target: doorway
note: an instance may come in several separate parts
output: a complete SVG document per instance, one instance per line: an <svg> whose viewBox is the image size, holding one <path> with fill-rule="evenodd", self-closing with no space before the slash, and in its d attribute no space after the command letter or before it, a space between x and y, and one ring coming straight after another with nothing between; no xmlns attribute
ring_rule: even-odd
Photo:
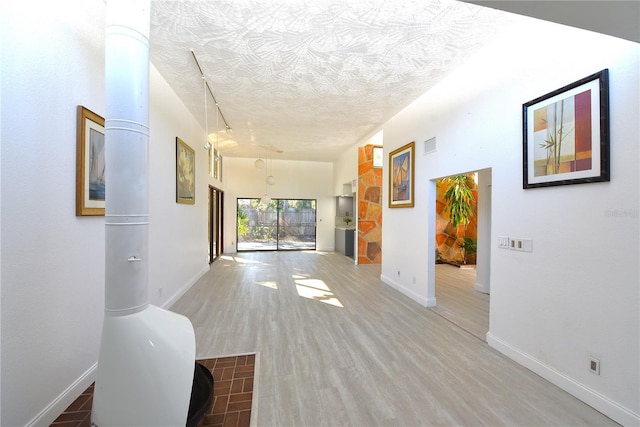
<svg viewBox="0 0 640 427"><path fill-rule="evenodd" d="M208 255L209 263L212 263L222 254L223 230L222 226L223 222L224 200L222 191L212 186L209 187L208 216Z"/></svg>
<svg viewBox="0 0 640 427"><path fill-rule="evenodd" d="M251 198L237 198L237 251L300 250L316 250L316 199L272 199L267 203L263 203L261 199Z"/></svg>
<svg viewBox="0 0 640 427"><path fill-rule="evenodd" d="M431 307L433 311L485 342L489 328L490 292L490 280L491 174L491 169L476 171L441 179L436 182L435 227L434 231L436 252L434 282L436 306ZM450 198L453 192L464 192L468 190L472 196L470 201L472 216L467 223L455 221L456 212L451 211L465 209ZM457 182L470 188L456 188L445 194Z"/></svg>

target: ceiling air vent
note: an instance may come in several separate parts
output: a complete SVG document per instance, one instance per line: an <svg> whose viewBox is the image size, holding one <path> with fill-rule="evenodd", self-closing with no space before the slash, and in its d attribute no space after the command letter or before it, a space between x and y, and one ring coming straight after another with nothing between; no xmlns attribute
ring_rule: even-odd
<svg viewBox="0 0 640 427"><path fill-rule="evenodd" d="M436 138L434 137L424 141L424 155L431 153L436 151L437 148L436 143Z"/></svg>

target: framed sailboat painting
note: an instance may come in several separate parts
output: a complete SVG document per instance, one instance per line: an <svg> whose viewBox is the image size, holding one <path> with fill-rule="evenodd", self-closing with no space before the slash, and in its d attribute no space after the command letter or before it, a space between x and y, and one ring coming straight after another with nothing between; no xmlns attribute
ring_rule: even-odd
<svg viewBox="0 0 640 427"><path fill-rule="evenodd" d="M389 155L389 208L395 208L414 207L414 181L415 141L410 143L393 151Z"/></svg>
<svg viewBox="0 0 640 427"><path fill-rule="evenodd" d="M76 216L105 216L105 151L104 118L82 106L78 106L77 112L76 187Z"/></svg>

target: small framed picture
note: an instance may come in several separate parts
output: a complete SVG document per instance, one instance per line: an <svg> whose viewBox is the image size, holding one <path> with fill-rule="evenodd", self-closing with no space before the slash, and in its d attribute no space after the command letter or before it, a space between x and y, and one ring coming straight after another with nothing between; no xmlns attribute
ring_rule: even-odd
<svg viewBox="0 0 640 427"><path fill-rule="evenodd" d="M414 162L415 157L414 153L415 149L415 141L408 144L393 151L389 155L389 207L393 208L414 207L414 171L415 167Z"/></svg>
<svg viewBox="0 0 640 427"><path fill-rule="evenodd" d="M608 181L610 177L609 160L609 121L608 70L606 69L523 104L523 189L573 184Z"/></svg>
<svg viewBox="0 0 640 427"><path fill-rule="evenodd" d="M176 136L176 202L184 204L195 204L195 152L192 148L179 138Z"/></svg>
<svg viewBox="0 0 640 427"><path fill-rule="evenodd" d="M105 143L104 118L82 106L78 106L77 111L76 165L76 216L105 216Z"/></svg>
<svg viewBox="0 0 640 427"><path fill-rule="evenodd" d="M376 168L382 168L383 166L383 147L375 146L373 148L373 167Z"/></svg>

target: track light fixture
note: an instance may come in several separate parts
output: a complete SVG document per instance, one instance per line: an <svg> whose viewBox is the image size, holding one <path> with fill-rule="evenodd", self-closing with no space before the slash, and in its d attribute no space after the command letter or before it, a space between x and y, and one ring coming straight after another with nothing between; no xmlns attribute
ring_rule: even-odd
<svg viewBox="0 0 640 427"><path fill-rule="evenodd" d="M197 66L201 76L205 90L205 125L207 128L207 122L206 95L207 91L211 96L215 104L216 108L217 120L219 115L222 119L224 123L226 132L230 135L232 133L232 129L226 120L212 91L206 79L202 69L197 58L193 49L189 49ZM207 138L204 147L206 150L210 150L212 146L208 139L208 128L207 131ZM216 125L216 150L217 148L217 142L218 128Z"/></svg>
<svg viewBox="0 0 640 427"><path fill-rule="evenodd" d="M204 103L205 125L205 140L204 149L206 150L210 150L211 148L211 143L209 142L208 119L207 95L206 83L206 79L202 76L204 92Z"/></svg>

